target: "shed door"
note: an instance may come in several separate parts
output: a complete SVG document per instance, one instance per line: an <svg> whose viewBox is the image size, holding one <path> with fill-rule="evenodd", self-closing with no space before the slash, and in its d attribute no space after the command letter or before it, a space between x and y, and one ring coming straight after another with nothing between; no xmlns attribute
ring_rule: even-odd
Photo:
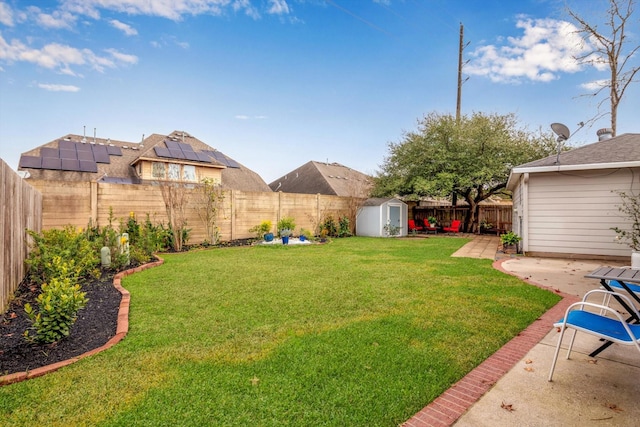
<svg viewBox="0 0 640 427"><path fill-rule="evenodd" d="M397 227L401 227L401 206L399 205L393 205L389 204L388 207L388 211L389 225Z"/></svg>

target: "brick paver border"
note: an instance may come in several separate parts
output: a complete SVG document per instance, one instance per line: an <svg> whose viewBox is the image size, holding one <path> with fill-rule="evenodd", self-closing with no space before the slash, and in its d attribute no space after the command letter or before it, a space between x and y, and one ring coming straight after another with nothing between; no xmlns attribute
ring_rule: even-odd
<svg viewBox="0 0 640 427"><path fill-rule="evenodd" d="M157 261L145 264L141 266L117 273L114 277L113 284L122 295L117 318L116 334L106 343L99 347L72 358L28 371L14 373L0 377L0 386L6 385L26 380L44 375L76 362L83 358L88 357L108 349L112 347L123 339L126 335L128 331L128 320L130 301L130 294L126 289L121 286L121 280L128 275L161 265L165 262L162 258L156 256Z"/></svg>
<svg viewBox="0 0 640 427"><path fill-rule="evenodd" d="M404 423L403 427L447 427L452 425L474 404L505 374L519 362L528 352L546 336L558 319L562 318L566 310L571 303L578 301L577 297L563 293L531 280L518 277L531 284L554 292L564 298L529 326L432 402ZM507 274L515 275L502 267L502 263L509 259L503 259L494 262L493 267Z"/></svg>

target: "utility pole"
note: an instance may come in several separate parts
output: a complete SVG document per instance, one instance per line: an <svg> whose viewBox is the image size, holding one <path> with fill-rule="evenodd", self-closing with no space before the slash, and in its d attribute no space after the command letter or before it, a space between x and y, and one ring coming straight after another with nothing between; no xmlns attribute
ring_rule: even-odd
<svg viewBox="0 0 640 427"><path fill-rule="evenodd" d="M464 24L460 23L460 32L459 47L458 70L457 97L456 112L456 123L460 123L461 109L461 105L462 83L463 85L462 78L463 59L464 39L464 30L463 25Z"/></svg>

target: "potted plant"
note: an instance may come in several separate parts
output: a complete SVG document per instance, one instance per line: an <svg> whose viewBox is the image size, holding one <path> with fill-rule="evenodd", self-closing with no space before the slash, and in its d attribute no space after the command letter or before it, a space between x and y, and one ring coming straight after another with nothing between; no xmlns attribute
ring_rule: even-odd
<svg viewBox="0 0 640 427"><path fill-rule="evenodd" d="M640 269L640 198L628 194L624 192L618 192L622 200L622 204L618 207L619 211L623 213L627 218L631 220L631 227L629 228L612 227L611 229L616 232L616 241L619 243L625 243L632 249L631 260L631 267L635 269Z"/></svg>
<svg viewBox="0 0 640 427"><path fill-rule="evenodd" d="M305 241L307 240L311 241L313 239L313 235L311 231L301 227L299 237L301 241Z"/></svg>
<svg viewBox="0 0 640 427"><path fill-rule="evenodd" d="M515 249L515 252L518 253L518 243L523 239L512 231L508 232L500 235L501 242L503 246L503 250L506 252Z"/></svg>
<svg viewBox="0 0 640 427"><path fill-rule="evenodd" d="M435 216L429 216L428 219L429 226L435 228L437 225L437 220Z"/></svg>
<svg viewBox="0 0 640 427"><path fill-rule="evenodd" d="M280 230L280 236L282 240L282 243L286 245L287 244L289 243L289 237L290 237L292 233L290 229L286 229L286 228Z"/></svg>
<svg viewBox="0 0 640 427"><path fill-rule="evenodd" d="M264 238L265 241L272 241L274 237L271 231L272 226L272 222L269 220L264 220L258 225L253 227L248 231L255 233L258 239Z"/></svg>

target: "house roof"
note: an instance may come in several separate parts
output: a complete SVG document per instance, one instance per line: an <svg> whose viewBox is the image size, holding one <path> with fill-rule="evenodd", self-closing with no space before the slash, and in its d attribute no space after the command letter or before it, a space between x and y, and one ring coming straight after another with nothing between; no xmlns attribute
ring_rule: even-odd
<svg viewBox="0 0 640 427"><path fill-rule="evenodd" d="M337 163L327 163L311 161L270 183L269 186L273 191L280 191L290 193L315 194L334 195L346 197L368 197L372 185L372 181L370 177L360 172Z"/></svg>
<svg viewBox="0 0 640 427"><path fill-rule="evenodd" d="M507 185L507 189L513 189L521 175L525 173L531 173L604 169L615 169L623 167L640 167L640 133L626 133L624 134L580 147L518 166L512 169Z"/></svg>
<svg viewBox="0 0 640 427"><path fill-rule="evenodd" d="M145 160L154 161L177 162L222 170L222 184L223 188L247 191L271 191L264 181L254 172L194 137L185 132L175 131L168 135L153 134L138 143L119 141L101 138L91 138L70 134L33 149L22 154L18 169L28 171L31 178L56 181L95 181L117 183L137 184L142 182L134 169L138 162Z"/></svg>

